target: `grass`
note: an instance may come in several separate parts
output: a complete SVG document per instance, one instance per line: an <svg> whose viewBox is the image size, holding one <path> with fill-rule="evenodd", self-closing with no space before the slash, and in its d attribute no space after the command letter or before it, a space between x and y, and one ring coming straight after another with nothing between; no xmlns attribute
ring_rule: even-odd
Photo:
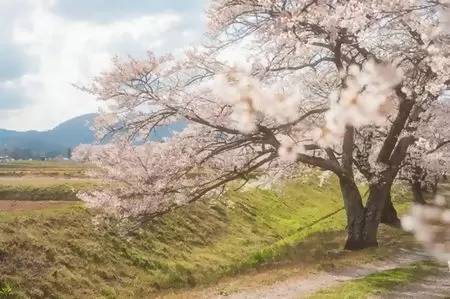
<svg viewBox="0 0 450 299"><path fill-rule="evenodd" d="M381 245L379 248L373 248L360 251L349 251L341 250L345 240L345 233L341 231L325 233L314 233L302 239L298 239L293 247L284 247L284 254L278 253L277 258L227 277L214 284L179 290L170 290L160 293L160 298L173 299L198 298L208 298L214 295L229 295L241 291L257 289L263 286L270 285L293 278L305 277L325 271L333 271L337 269L357 267L369 263L377 262L399 254L399 248L413 249L418 247L411 236L399 230L382 226L379 240Z"/></svg>
<svg viewBox="0 0 450 299"><path fill-rule="evenodd" d="M79 205L29 212L0 213L0 284L17 297L50 298L108 298L147 297L151 294L164 294L166 289L198 286L214 282L223 277L245 272L258 266L301 261L303 268L339 266L340 261L348 263L375 258L388 251L375 251L371 254L352 254L331 252L343 245L345 222L344 212L340 211L323 221L309 227L311 223L325 215L338 211L342 206L338 185L335 181L324 187L319 187L313 178L286 184L279 193L257 189L244 192L230 192L223 202L199 202L151 221L137 231L130 231L121 226L95 226L92 220L92 213ZM391 242L397 244L401 238L395 233L384 241L388 248Z"/></svg>
<svg viewBox="0 0 450 299"><path fill-rule="evenodd" d="M310 299L358 299L367 298L373 295L382 295L387 293L395 287L418 281L425 277L433 274L436 270L436 266L434 263L427 261L419 262L403 267L371 274L363 278L347 282L334 287L323 290L307 298Z"/></svg>

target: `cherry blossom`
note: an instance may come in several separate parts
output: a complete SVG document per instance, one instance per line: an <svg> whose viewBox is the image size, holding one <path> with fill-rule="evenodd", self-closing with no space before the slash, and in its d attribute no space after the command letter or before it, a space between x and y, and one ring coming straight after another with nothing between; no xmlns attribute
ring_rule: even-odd
<svg viewBox="0 0 450 299"><path fill-rule="evenodd" d="M426 144L446 146L446 129L441 122L449 118L448 110L441 109L443 95L448 87L448 35L442 27L445 22L441 17L448 7L439 1L361 0L340 1L305 0L297 1L273 0L212 0L207 15L209 28L204 45L189 50L181 57L158 57L151 53L144 59L115 60L114 68L98 77L86 90L108 105L96 124L97 136L110 144L80 148L78 156L97 165L96 176L104 179L110 188L80 195L91 206L119 216L151 217L200 199L218 198L229 189L238 189L261 178L289 177L308 167L333 173L339 178L348 224L347 249L358 249L377 245L378 224L400 225L390 197L392 185L400 177L413 178L413 165L421 165L427 169L432 169L437 152L419 155L428 150ZM153 142L150 135L156 128L174 123L185 122L187 127L163 142ZM246 67L230 63L224 57L227 50L237 52L250 62ZM357 186L360 178L369 184L368 200L365 204ZM442 119L431 125L430 119Z"/></svg>

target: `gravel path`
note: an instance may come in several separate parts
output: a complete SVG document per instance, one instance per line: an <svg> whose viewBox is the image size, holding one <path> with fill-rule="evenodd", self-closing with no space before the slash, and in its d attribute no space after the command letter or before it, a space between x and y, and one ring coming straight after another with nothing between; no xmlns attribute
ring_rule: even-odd
<svg viewBox="0 0 450 299"><path fill-rule="evenodd" d="M294 299L303 298L324 288L331 287L343 282L363 277L373 273L398 268L427 258L419 253L408 252L384 261L362 266L357 268L350 268L339 271L327 273L322 273L311 276L307 278L301 277L294 277L287 280L278 282L274 284L254 289L243 290L226 296L216 295L207 298L228 299L268 299L281 298L285 299L296 298ZM430 298L426 296L420 298ZM392 297L395 298L403 298L401 297Z"/></svg>
<svg viewBox="0 0 450 299"><path fill-rule="evenodd" d="M389 294L381 297L370 297L374 299L376 298L391 299L407 298L428 299L446 299L450 298L450 273L448 267L441 267L435 275L427 277L427 278L419 282L408 284L395 289Z"/></svg>

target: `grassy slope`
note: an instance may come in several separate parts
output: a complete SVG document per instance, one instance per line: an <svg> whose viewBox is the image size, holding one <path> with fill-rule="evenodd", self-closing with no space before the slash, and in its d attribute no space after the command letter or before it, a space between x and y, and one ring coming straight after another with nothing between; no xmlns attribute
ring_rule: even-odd
<svg viewBox="0 0 450 299"><path fill-rule="evenodd" d="M317 262L329 250L341 247L345 222L343 211L307 229L297 230L324 216L338 210L342 205L338 188L335 182L323 188L319 188L314 181L291 183L285 186L280 196L273 192L260 190L229 194L227 202L213 204L200 202L172 213L154 221L138 232L124 236L113 229L96 228L92 223L90 213L80 206L42 211L0 214L0 269L2 284L11 286L17 296L81 298L103 297L142 297L160 289L190 286L212 282L225 275L237 273L263 263L301 256L303 261Z"/></svg>
<svg viewBox="0 0 450 299"><path fill-rule="evenodd" d="M116 230L94 229L89 212L80 207L65 208L46 211L0 214L0 271L3 281L9 283L17 292L38 297L62 296L66 297L127 296L139 296L161 288L187 286L212 281L225 274L233 273L263 262L280 251L275 249L267 252L258 249L268 247L280 240L302 238L306 235L319 231L331 231L340 230L345 226L342 212L296 237L291 236L297 229L324 215L337 210L341 205L336 185L321 190L313 184L297 184L286 186L282 199L272 192L259 190L243 193L231 194L227 203L208 204L200 202L154 221L136 234L121 237Z"/></svg>
<svg viewBox="0 0 450 299"><path fill-rule="evenodd" d="M372 295L382 295L388 293L392 288L418 281L427 276L434 274L436 270L436 265L429 261L425 261L412 264L405 267L380 272L369 275L363 278L344 283L338 286L323 290L307 298L310 299L340 299L344 298L349 299L358 299L367 298Z"/></svg>

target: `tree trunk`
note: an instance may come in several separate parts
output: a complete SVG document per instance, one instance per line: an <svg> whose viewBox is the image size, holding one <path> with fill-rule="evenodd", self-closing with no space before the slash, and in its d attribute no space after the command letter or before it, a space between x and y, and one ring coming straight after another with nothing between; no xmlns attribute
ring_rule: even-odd
<svg viewBox="0 0 450 299"><path fill-rule="evenodd" d="M388 198L390 198L390 188L385 184L377 184L369 187L369 195L366 206L365 222L365 226L363 232L364 238L368 247L378 247L377 234L379 225L381 222L383 214ZM388 207L392 204L391 200L388 204L386 209L391 212L396 210L392 207Z"/></svg>
<svg viewBox="0 0 450 299"><path fill-rule="evenodd" d="M392 225L399 226L400 222L397 216L397 213L392 203L390 195L390 184L379 184L370 186L369 191L369 195L366 207L363 206L362 199L356 184L351 180L340 179L340 184L347 216L347 240L345 245L345 249L352 250L358 250L378 246L377 235L379 224L383 221Z"/></svg>
<svg viewBox="0 0 450 299"><path fill-rule="evenodd" d="M423 194L421 183L418 181L413 181L411 184L411 188L413 195L414 202L417 204L421 204L422 205L426 204Z"/></svg>
<svg viewBox="0 0 450 299"><path fill-rule="evenodd" d="M438 191L439 178L438 176L434 176L432 184L432 192L433 196L437 196L436 195Z"/></svg>
<svg viewBox="0 0 450 299"><path fill-rule="evenodd" d="M362 249L367 247L364 240L363 233L365 218L365 211L360 193L354 181L350 179L346 178L340 178L340 185L347 217L347 240L345 245L345 249L350 250L357 250Z"/></svg>
<svg viewBox="0 0 450 299"><path fill-rule="evenodd" d="M396 210L392 202L391 193L391 188L387 188L389 189L386 192L386 197L384 206L381 218L381 223L391 226L396 227L401 227L401 222L399 218Z"/></svg>

